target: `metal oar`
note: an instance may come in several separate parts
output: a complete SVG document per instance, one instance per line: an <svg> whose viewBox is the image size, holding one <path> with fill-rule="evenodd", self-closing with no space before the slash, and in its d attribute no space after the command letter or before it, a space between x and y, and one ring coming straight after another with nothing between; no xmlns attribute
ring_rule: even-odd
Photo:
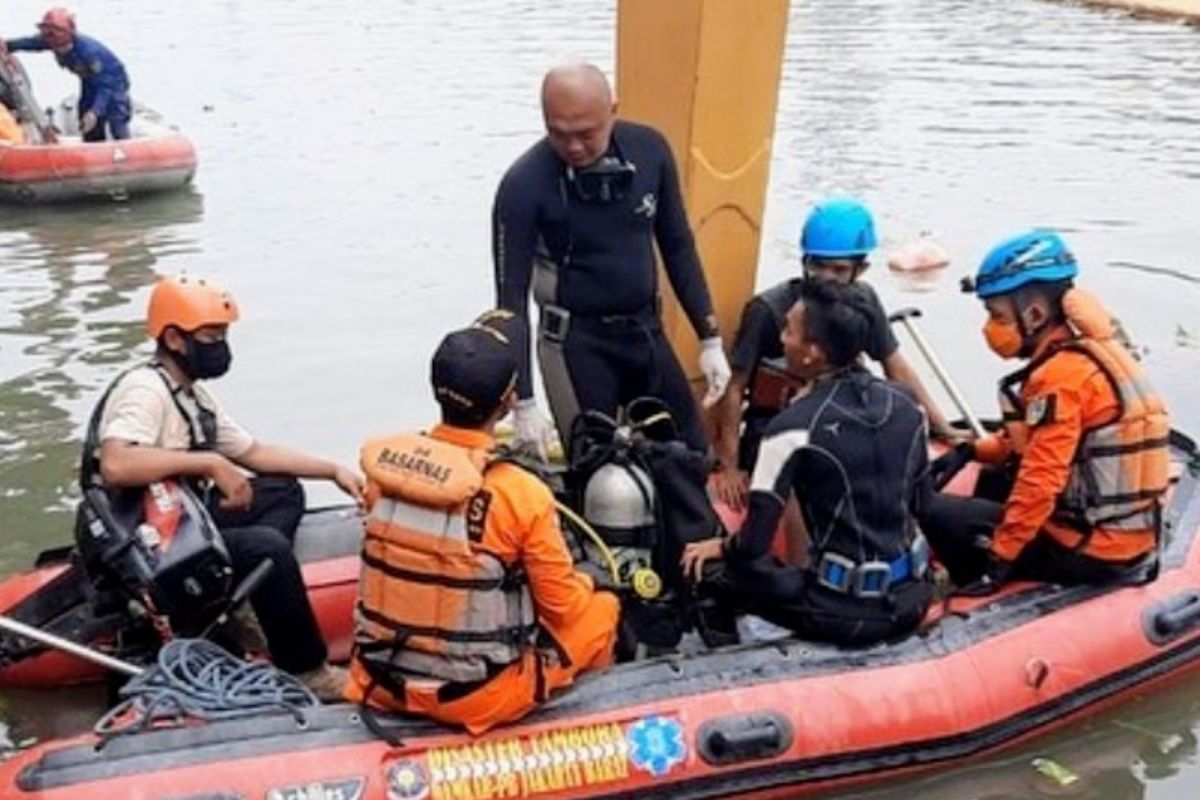
<svg viewBox="0 0 1200 800"><path fill-rule="evenodd" d="M12 634L67 653L111 670L130 676L140 675L144 669L133 664L56 635L52 634L0 614L0 629Z"/></svg>
<svg viewBox="0 0 1200 800"><path fill-rule="evenodd" d="M47 632L0 614L0 629L12 634L67 653L101 666L131 676L143 673L143 668L81 644ZM235 588L225 609L217 620L205 629L203 636L207 635L213 628L227 620L230 613L240 606L273 570L275 564L269 559L263 559Z"/></svg>
<svg viewBox="0 0 1200 800"><path fill-rule="evenodd" d="M898 310L889 316L889 321L903 324L925 359L976 437L982 437L987 434L978 418L970 408L961 392L914 320L923 314L918 308L908 307Z"/></svg>

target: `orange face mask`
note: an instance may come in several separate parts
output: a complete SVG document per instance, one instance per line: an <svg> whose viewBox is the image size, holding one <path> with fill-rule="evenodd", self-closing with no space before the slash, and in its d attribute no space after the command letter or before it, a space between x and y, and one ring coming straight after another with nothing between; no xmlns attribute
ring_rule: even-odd
<svg viewBox="0 0 1200 800"><path fill-rule="evenodd" d="M1003 358L1010 359L1018 357L1022 349L1023 339L1016 323L1002 323L989 318L982 329L989 348Z"/></svg>

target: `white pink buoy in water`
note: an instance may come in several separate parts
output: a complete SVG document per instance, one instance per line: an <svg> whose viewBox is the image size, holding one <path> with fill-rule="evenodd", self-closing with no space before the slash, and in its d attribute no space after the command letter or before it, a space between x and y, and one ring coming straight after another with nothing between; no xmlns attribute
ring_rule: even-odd
<svg viewBox="0 0 1200 800"><path fill-rule="evenodd" d="M926 233L922 234L891 251L888 257L888 265L890 269L902 272L918 272L942 268L949 265L950 259L946 250Z"/></svg>

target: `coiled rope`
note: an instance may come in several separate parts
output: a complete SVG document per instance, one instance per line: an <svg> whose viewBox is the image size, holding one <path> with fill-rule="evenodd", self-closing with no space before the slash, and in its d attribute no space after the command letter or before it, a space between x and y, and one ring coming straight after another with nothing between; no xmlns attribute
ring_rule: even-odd
<svg viewBox="0 0 1200 800"><path fill-rule="evenodd" d="M130 680L119 692L123 700L96 723L93 731L104 740L162 725L178 724L186 720L216 721L249 717L277 710L289 711L300 723L304 721L303 709L321 705L314 693L295 677L265 662L249 662L239 659L212 642L204 639L172 639L159 651L156 664Z"/></svg>

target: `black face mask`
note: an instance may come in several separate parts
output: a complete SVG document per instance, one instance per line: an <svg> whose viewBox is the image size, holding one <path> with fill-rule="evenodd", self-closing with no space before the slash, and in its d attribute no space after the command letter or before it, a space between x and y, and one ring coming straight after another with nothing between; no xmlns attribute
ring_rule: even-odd
<svg viewBox="0 0 1200 800"><path fill-rule="evenodd" d="M184 336L186 349L183 354L172 352L178 364L192 380L201 380L217 378L225 374L229 368L233 358L227 341L223 340L209 343L197 341L194 336L189 334Z"/></svg>
<svg viewBox="0 0 1200 800"><path fill-rule="evenodd" d="M628 195L633 182L636 166L619 156L605 156L589 166L577 169L568 166L566 174L568 181L579 200L586 203L606 204L619 201Z"/></svg>

